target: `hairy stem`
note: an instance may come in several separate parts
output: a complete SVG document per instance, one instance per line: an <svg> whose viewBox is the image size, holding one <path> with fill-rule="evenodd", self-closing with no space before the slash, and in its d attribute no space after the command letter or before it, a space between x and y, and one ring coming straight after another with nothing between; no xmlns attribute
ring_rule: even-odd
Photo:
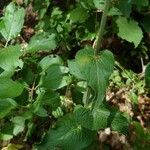
<svg viewBox="0 0 150 150"><path fill-rule="evenodd" d="M106 23L108 10L109 8L109 4L110 0L105 0L104 9L102 16L99 30L97 39L95 49L95 55L98 55L99 51L100 51L101 43L104 31Z"/></svg>

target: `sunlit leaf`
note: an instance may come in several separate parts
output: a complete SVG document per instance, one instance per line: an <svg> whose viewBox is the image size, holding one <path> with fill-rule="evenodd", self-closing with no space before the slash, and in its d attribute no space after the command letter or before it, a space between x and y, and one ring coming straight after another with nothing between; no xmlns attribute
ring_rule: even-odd
<svg viewBox="0 0 150 150"><path fill-rule="evenodd" d="M135 47L137 47L140 43L143 37L143 33L137 22L131 19L128 20L127 18L123 17L119 17L116 22L119 29L118 36L122 38L123 39L124 39L129 42L134 43Z"/></svg>
<svg viewBox="0 0 150 150"><path fill-rule="evenodd" d="M10 41L11 39L16 37L20 32L23 26L24 20L25 12L24 8L20 8L19 6L16 6L13 2L9 4L6 8L5 13L3 18L2 16L2 21L0 23L0 33L2 34L6 41Z"/></svg>

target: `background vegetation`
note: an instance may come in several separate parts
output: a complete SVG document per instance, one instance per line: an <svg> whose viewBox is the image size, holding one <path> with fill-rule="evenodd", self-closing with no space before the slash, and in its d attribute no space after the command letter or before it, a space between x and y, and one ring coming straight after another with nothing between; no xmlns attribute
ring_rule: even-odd
<svg viewBox="0 0 150 150"><path fill-rule="evenodd" d="M148 150L150 147L150 68L149 60L150 48L150 0L67 0L1 0L0 5L0 148L3 150L16 150L23 149L28 150L32 149L37 150L54 150L58 149L67 150L96 150L101 149L126 150L131 149L140 150Z"/></svg>

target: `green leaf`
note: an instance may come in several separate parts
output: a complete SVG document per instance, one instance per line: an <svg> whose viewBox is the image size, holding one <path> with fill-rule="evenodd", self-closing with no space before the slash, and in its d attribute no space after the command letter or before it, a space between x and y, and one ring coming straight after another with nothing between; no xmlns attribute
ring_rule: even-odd
<svg viewBox="0 0 150 150"><path fill-rule="evenodd" d="M58 107L55 111L52 111L52 115L56 118L59 118L63 116L63 112L61 108L62 107Z"/></svg>
<svg viewBox="0 0 150 150"><path fill-rule="evenodd" d="M0 50L0 67L5 71L3 72L2 72L1 76L4 76L8 74L9 76L9 74L12 75L17 67L21 68L23 67L23 63L22 60L19 59L19 58L22 54L21 49L22 48L18 45L14 46L9 46Z"/></svg>
<svg viewBox="0 0 150 150"><path fill-rule="evenodd" d="M8 78L0 78L0 98L2 99L15 97L19 96L22 92L23 90L23 86L19 83L12 80Z"/></svg>
<svg viewBox="0 0 150 150"><path fill-rule="evenodd" d="M35 114L41 117L48 117L48 115L46 109L40 106L36 112L34 112Z"/></svg>
<svg viewBox="0 0 150 150"><path fill-rule="evenodd" d="M42 69L44 72L47 68L48 70L48 67L54 64L57 64L62 65L63 63L62 59L60 58L62 57L56 56L55 57L51 55L52 56L47 56L42 59L39 63L39 65Z"/></svg>
<svg viewBox="0 0 150 150"><path fill-rule="evenodd" d="M116 7L126 16L129 17L132 11L132 1L130 0L119 0L117 3Z"/></svg>
<svg viewBox="0 0 150 150"><path fill-rule="evenodd" d="M42 99L45 93L45 89L41 88L37 91L37 93L38 95L36 99L32 105L30 107L31 112L32 112L37 115L41 117L47 117L48 115L46 110L42 105L42 100L44 99Z"/></svg>
<svg viewBox="0 0 150 150"><path fill-rule="evenodd" d="M0 119L1 119L8 115L12 109L14 109L17 105L17 103L12 99L9 98L5 99L0 99Z"/></svg>
<svg viewBox="0 0 150 150"><path fill-rule="evenodd" d="M69 72L73 75L79 79L84 79L84 78L79 69L75 61L76 60L68 60L68 62Z"/></svg>
<svg viewBox="0 0 150 150"><path fill-rule="evenodd" d="M93 129L96 130L103 129L107 127L108 127L108 120L110 117L111 112L106 108L100 107L102 108L96 109L94 109L93 114Z"/></svg>
<svg viewBox="0 0 150 150"><path fill-rule="evenodd" d="M15 5L14 3L10 3L6 8L5 13L3 18L2 16L2 21L0 23L0 32L5 39L6 41L10 41L11 39L16 37L20 32L23 26L24 20L25 12L24 8L20 8L20 7Z"/></svg>
<svg viewBox="0 0 150 150"><path fill-rule="evenodd" d="M84 127L91 130L93 127L93 117L92 113L91 108L87 108L83 107L80 105L78 107L78 104L75 108L74 113L75 114L77 118L77 122L83 126Z"/></svg>
<svg viewBox="0 0 150 150"><path fill-rule="evenodd" d="M143 7L147 7L149 4L149 0L141 0L143 1L139 0L133 0L133 4L135 4L138 8Z"/></svg>
<svg viewBox="0 0 150 150"><path fill-rule="evenodd" d="M105 0L93 0L93 2L96 8L102 10L103 10L104 6L104 4Z"/></svg>
<svg viewBox="0 0 150 150"><path fill-rule="evenodd" d="M80 3L82 6L83 7L90 10L93 9L94 9L94 5L93 0L84 0L80 1Z"/></svg>
<svg viewBox="0 0 150 150"><path fill-rule="evenodd" d="M51 65L45 72L45 75L41 78L43 78L43 82L42 86L43 86L49 89L58 89L63 87L69 84L68 83L69 78L67 76L63 76L67 73L68 73L68 68L61 66L57 64L53 64L55 65Z"/></svg>
<svg viewBox="0 0 150 150"><path fill-rule="evenodd" d="M127 118L124 117L122 113L112 107L105 105L107 106L102 106L98 109L94 109L92 113L93 115L93 129L96 130L103 129L109 127L114 131L116 131L123 134L127 135L128 133L128 129L129 123L127 119Z"/></svg>
<svg viewBox="0 0 150 150"><path fill-rule="evenodd" d="M146 87L150 88L150 63L148 63L146 67L145 74L145 81Z"/></svg>
<svg viewBox="0 0 150 150"><path fill-rule="evenodd" d="M128 134L129 124L128 120L124 117L122 113L118 111L114 111L114 113L113 113L112 114L111 119L112 119L111 123L111 127L113 131L116 131L125 135L127 135ZM113 111L112 109L112 113Z"/></svg>
<svg viewBox="0 0 150 150"><path fill-rule="evenodd" d="M75 115L71 114L62 118L57 125L58 126L54 129L49 129L49 131L44 138L41 144L39 145L38 146L38 150L49 150L49 149L53 150L58 148L66 150L81 150L86 147L90 145L95 138L95 132L89 130L84 128L79 124L78 123L76 119L78 118Z"/></svg>
<svg viewBox="0 0 150 150"><path fill-rule="evenodd" d="M124 39L129 42L134 43L135 47L137 47L140 43L143 37L143 33L140 27L139 27L137 22L131 19L130 20L126 20L128 19L124 17L119 17L116 22L119 30L118 35L120 37L123 39Z"/></svg>
<svg viewBox="0 0 150 150"><path fill-rule="evenodd" d="M33 8L36 13L38 10L39 18L42 19L43 18L47 10L50 3L50 2L51 1L47 0L42 1L42 5L40 5L41 1L42 0L36 0L34 3L34 7Z"/></svg>
<svg viewBox="0 0 150 150"><path fill-rule="evenodd" d="M121 11L117 8L116 7L112 7L112 9L111 7L108 13L108 16L118 16L122 15Z"/></svg>
<svg viewBox="0 0 150 150"><path fill-rule="evenodd" d="M14 129L13 123L9 122L5 122L5 123L1 128L0 135L0 139L4 141L7 141L13 138L13 127Z"/></svg>
<svg viewBox="0 0 150 150"><path fill-rule="evenodd" d="M101 107L96 109L87 108L80 106L76 106L74 111L74 115L76 115L77 121L80 124L84 127L91 130L96 130L96 131L101 129L105 129L105 128L109 127L114 131L116 131L125 135L129 134L128 133L128 129L129 123L126 117L124 117L122 113L112 107L111 107L108 105L101 105Z"/></svg>
<svg viewBox="0 0 150 150"><path fill-rule="evenodd" d="M94 55L94 49L93 49L89 47L79 51L76 56L75 60L81 73L84 78L88 83L88 85L92 88L95 93L96 97L96 101L95 106L98 107L102 102L105 96L106 89L108 85L109 81L109 78L113 70L114 64L114 59L113 55L110 51L106 50L105 51L101 51L99 55L97 56Z"/></svg>
<svg viewBox="0 0 150 150"><path fill-rule="evenodd" d="M70 13L70 20L73 22L77 22L81 23L85 21L88 17L88 13L87 10L79 6L77 8L73 9Z"/></svg>
<svg viewBox="0 0 150 150"><path fill-rule="evenodd" d="M43 97L42 100L43 105L51 106L52 110L54 110L59 106L61 105L60 98L60 97L59 93L49 90L47 91L46 92Z"/></svg>
<svg viewBox="0 0 150 150"><path fill-rule="evenodd" d="M55 49L57 46L56 35L53 33L49 34L51 33L42 32L40 33L38 33L32 37L27 48L26 49L27 52L31 52L32 53L40 51L49 51Z"/></svg>
<svg viewBox="0 0 150 150"><path fill-rule="evenodd" d="M148 14L147 16L146 14L142 20L142 23L143 27L146 32L150 32L150 15Z"/></svg>
<svg viewBox="0 0 150 150"><path fill-rule="evenodd" d="M13 135L12 134L8 134L2 133L0 131L0 139L4 141L8 141L12 139L13 137Z"/></svg>
<svg viewBox="0 0 150 150"><path fill-rule="evenodd" d="M25 118L21 116L15 116L12 120L12 121L14 124L13 134L16 136L17 135L21 132L23 132L23 131L25 127Z"/></svg>

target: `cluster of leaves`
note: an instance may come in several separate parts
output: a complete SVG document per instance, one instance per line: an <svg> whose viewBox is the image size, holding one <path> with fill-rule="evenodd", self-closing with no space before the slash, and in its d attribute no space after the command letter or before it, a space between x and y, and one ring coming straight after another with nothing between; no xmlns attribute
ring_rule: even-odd
<svg viewBox="0 0 150 150"><path fill-rule="evenodd" d="M39 150L42 149L47 150L59 148L67 150L86 149L98 148L98 141L97 132L108 127L121 134L128 135L128 127L132 119L127 116L108 104L105 99L106 90L109 84L109 78L113 71L115 63L113 54L108 50L103 50L96 56L92 44L96 37L100 22L101 17L104 7L104 0L94 0L70 1L63 2L55 0L54 1L46 0L42 1L38 0L32 3L27 0L21 6L17 5L18 1L15 2L9 3L6 7L0 21L1 44L0 55L0 139L6 141L21 138L25 141L33 140L34 148ZM123 40L132 43L135 48L139 47L143 38L143 33L148 32L149 26L147 11L149 4L148 0L141 1L137 0L119 0L115 1L110 1L110 8L108 13L111 23L110 27L107 23L105 36L110 35L109 31L112 30L111 34L117 36ZM34 29L34 35L28 39L23 39L24 28L27 28L27 20L30 21L24 8L32 5L34 12L38 13L38 21ZM143 18L139 23L132 15L132 10L144 13Z"/></svg>

